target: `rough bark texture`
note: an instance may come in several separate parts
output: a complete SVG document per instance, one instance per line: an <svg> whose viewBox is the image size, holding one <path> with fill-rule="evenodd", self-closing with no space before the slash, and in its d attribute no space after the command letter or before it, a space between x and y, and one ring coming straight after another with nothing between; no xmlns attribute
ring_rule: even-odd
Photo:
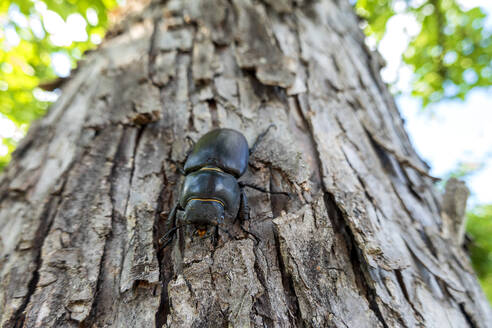
<svg viewBox="0 0 492 328"><path fill-rule="evenodd" d="M63 89L63 95L44 118L33 125L0 181L0 304L2 327L439 327L492 327L492 313L454 231L453 214L462 207L447 201L448 214L441 215L441 198L409 141L391 95L379 77L380 57L367 49L350 5L344 0L303 1L299 0L179 0L151 4L146 10L127 19L97 50L89 54ZM191 228L182 229L174 243L159 251L157 241L165 232L164 220L178 197L182 176L178 173L191 142L215 127L230 127L243 132L250 144L271 123L277 124L260 145L243 180L273 191L287 191L293 196L273 195L247 189L252 219L243 226L261 239L258 243L236 223L230 228L233 239L223 232L217 246L208 239L195 238Z"/></svg>

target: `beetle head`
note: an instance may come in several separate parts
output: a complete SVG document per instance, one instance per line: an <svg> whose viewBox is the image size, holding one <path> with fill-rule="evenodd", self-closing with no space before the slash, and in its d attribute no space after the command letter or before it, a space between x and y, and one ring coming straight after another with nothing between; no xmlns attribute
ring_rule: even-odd
<svg viewBox="0 0 492 328"><path fill-rule="evenodd" d="M187 204L185 208L185 213L184 215L186 223L195 225L199 233L203 235L205 230L206 230L206 226L211 225L215 226L223 222L224 216L224 208L220 201L208 200L191 199Z"/></svg>

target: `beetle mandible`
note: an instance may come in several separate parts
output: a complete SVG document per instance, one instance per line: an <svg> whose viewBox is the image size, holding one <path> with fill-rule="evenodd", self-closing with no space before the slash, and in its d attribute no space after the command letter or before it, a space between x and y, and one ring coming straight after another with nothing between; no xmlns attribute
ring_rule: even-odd
<svg viewBox="0 0 492 328"><path fill-rule="evenodd" d="M208 226L213 226L228 233L228 231L220 227L225 221L232 222L238 217L241 221L249 219L249 209L244 187L250 187L263 192L283 194L290 196L285 192L270 192L260 187L237 181L245 172L248 166L249 158L262 138L267 134L273 123L261 134L257 138L252 148L250 150L246 139L241 133L233 129L223 128L213 130L202 136L194 145L185 162L184 169L185 178L177 204L173 207L166 221L167 233L158 241L162 248L171 242L175 231L185 225L194 225L197 233L201 238L206 232ZM184 223L180 225L176 224L177 211L184 211Z"/></svg>

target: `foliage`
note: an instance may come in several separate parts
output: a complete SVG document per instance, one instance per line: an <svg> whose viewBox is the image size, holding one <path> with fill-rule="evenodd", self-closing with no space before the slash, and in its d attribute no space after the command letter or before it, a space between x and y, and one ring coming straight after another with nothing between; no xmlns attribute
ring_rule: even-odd
<svg viewBox="0 0 492 328"><path fill-rule="evenodd" d="M11 138L4 138L3 137L2 142L4 146L7 150L7 154L3 156L0 156L0 169L7 165L10 160L10 154L14 151L16 144L16 142Z"/></svg>
<svg viewBox="0 0 492 328"><path fill-rule="evenodd" d="M387 21L396 14L396 7L399 14L411 15L420 24L420 32L413 37L403 55L403 61L411 67L414 73L413 84L411 93L422 100L423 106L446 99L460 99L464 100L468 92L475 87L484 87L492 85L492 31L484 27L486 15L482 9L478 7L467 10L462 9L456 0L358 0L355 6L356 12L367 21L365 32L379 42L385 34Z"/></svg>
<svg viewBox="0 0 492 328"><path fill-rule="evenodd" d="M492 219L492 204L477 207L468 213L467 231L472 240L469 246L469 249L473 266L479 278L483 288L490 302L492 303Z"/></svg>
<svg viewBox="0 0 492 328"><path fill-rule="evenodd" d="M108 22L107 12L117 4L116 0L13 0L0 2L0 118L9 120L22 130L26 130L29 123L44 113L50 102L56 96L42 91L38 86L43 83L51 81L57 77L53 64L53 59L57 56L68 61L72 68L76 66L76 62L86 50L92 48L103 38ZM15 146L15 140L8 137L2 136L0 147L0 169L8 162L10 154ZM79 31L73 34L73 28Z"/></svg>

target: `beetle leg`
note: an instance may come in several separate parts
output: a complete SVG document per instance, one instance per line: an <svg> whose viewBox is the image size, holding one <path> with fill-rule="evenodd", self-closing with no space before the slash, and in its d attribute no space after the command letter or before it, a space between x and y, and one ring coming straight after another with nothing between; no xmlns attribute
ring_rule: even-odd
<svg viewBox="0 0 492 328"><path fill-rule="evenodd" d="M242 222L250 219L250 215L249 213L250 211L248 203L247 197L243 188L240 188L240 199L239 218L241 222L242 224Z"/></svg>
<svg viewBox="0 0 492 328"><path fill-rule="evenodd" d="M176 217L177 211L179 207L179 203L176 203L171 210L171 211L167 219L166 220L166 226L168 232L170 229L175 227L176 223Z"/></svg>
<svg viewBox="0 0 492 328"><path fill-rule="evenodd" d="M174 236L174 234L179 227L176 226L176 216L179 205L179 203L178 203L173 206L173 207L166 220L165 224L166 230L166 234L159 239L159 248L161 249L167 246L172 240Z"/></svg>
<svg viewBox="0 0 492 328"><path fill-rule="evenodd" d="M211 241L215 248L217 246L218 238L218 226L216 226L214 230L215 230L211 237Z"/></svg>
<svg viewBox="0 0 492 328"><path fill-rule="evenodd" d="M251 149L250 148L249 153L250 155L253 154L256 148L261 141L272 127L276 127L276 125L274 124L270 124L265 131L260 134L257 138Z"/></svg>
<svg viewBox="0 0 492 328"><path fill-rule="evenodd" d="M181 175L185 175L185 170L184 172L183 166L179 161L171 160L173 159L168 159L168 161L175 165L177 170Z"/></svg>
<svg viewBox="0 0 492 328"><path fill-rule="evenodd" d="M281 194L289 197L289 198L291 197L290 193L284 192L283 191L277 192L273 191L269 191L261 187L256 185L250 184L240 181L237 183L241 186L239 187L248 187L264 193L275 194Z"/></svg>
<svg viewBox="0 0 492 328"><path fill-rule="evenodd" d="M242 223L245 221L250 219L249 209L247 197L245 193L243 188L240 188L240 193L241 191L240 198L240 207L238 215L240 220L240 226L242 230L251 235L255 238L256 244L257 246L259 243L260 239L255 234L243 227Z"/></svg>

